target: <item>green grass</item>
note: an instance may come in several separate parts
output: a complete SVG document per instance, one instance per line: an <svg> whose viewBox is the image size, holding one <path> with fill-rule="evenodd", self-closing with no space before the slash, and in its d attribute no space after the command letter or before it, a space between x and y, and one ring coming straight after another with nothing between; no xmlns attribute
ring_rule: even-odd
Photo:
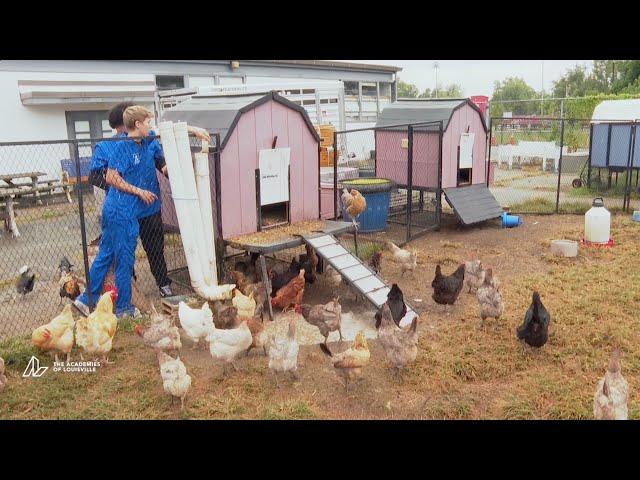
<svg viewBox="0 0 640 480"><path fill-rule="evenodd" d="M264 408L262 413L261 418L265 420L276 420L299 419L310 419L317 418L317 416L313 409L305 402L297 401L286 401L288 402L279 403L275 405L269 405Z"/></svg>
<svg viewBox="0 0 640 480"><path fill-rule="evenodd" d="M384 250L384 245L380 243L376 242L363 242L358 244L358 257L364 261L368 261L374 253L380 251ZM350 253L355 254L355 246L351 246L347 247Z"/></svg>
<svg viewBox="0 0 640 480"><path fill-rule="evenodd" d="M543 198L534 198L523 202L516 204L510 206L509 211L515 214L518 213L528 213L532 214L539 213L555 213L555 201L550 200ZM564 214L576 214L580 215L586 213L591 207L591 202L574 202L560 201L559 208L559 213ZM612 213L622 213L622 206L607 206L607 209Z"/></svg>

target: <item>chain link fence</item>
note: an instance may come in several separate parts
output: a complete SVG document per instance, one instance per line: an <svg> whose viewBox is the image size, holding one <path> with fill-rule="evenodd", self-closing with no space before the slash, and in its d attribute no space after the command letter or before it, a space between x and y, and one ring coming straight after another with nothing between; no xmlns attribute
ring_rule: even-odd
<svg viewBox="0 0 640 480"><path fill-rule="evenodd" d="M613 211L626 211L637 204L640 196L634 185L638 177L638 170L631 162L631 145L634 140L635 124L612 126L610 136L599 130L609 126L593 124L588 120L575 119L515 117L511 118L492 118L489 155L491 172L490 190L501 206L514 213L565 213L582 214L590 208L594 197L603 197L606 207ZM604 163L595 162L594 158L602 158Z"/></svg>
<svg viewBox="0 0 640 480"><path fill-rule="evenodd" d="M102 209L105 192L89 182L91 159L99 142L110 143L124 138L0 143L0 209L4 222L0 237L0 341L20 335L29 334L35 328L49 321L62 310L64 304L71 301L69 296L62 293L61 267L68 261L76 277L80 279L80 289L84 289L88 271L98 252L102 230ZM135 253L133 304L146 311L149 301L158 301L160 283L166 282L164 275L169 277L174 295L190 292L186 263L167 180L159 171L158 177L161 188L162 215L142 229L147 233L145 246L139 237ZM194 137L191 141L193 151L201 149L200 141ZM148 259L148 251L155 252L155 259ZM211 172L215 153L210 153Z"/></svg>

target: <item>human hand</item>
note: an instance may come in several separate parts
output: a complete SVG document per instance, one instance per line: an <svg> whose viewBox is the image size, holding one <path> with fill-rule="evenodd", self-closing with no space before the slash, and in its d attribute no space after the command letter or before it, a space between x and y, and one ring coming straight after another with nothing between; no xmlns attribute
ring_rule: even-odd
<svg viewBox="0 0 640 480"><path fill-rule="evenodd" d="M203 141L211 142L211 138L209 134L205 129L198 127L190 126L189 129L191 133L192 133L198 138Z"/></svg>
<svg viewBox="0 0 640 480"><path fill-rule="evenodd" d="M139 198L147 205L148 205L152 204L156 199L157 201L157 197L154 193L147 190L140 189L138 193Z"/></svg>

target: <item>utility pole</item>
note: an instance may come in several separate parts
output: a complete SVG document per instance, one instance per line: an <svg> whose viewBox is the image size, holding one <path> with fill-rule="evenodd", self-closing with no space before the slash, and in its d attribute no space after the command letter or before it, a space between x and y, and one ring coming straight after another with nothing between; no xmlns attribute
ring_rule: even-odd
<svg viewBox="0 0 640 480"><path fill-rule="evenodd" d="M439 64L436 60L436 62L434 62L433 67L435 71L435 97L437 100L438 96L438 74Z"/></svg>
<svg viewBox="0 0 640 480"><path fill-rule="evenodd" d="M543 116L543 112L544 96L544 60L542 60L542 82L541 109L541 116Z"/></svg>

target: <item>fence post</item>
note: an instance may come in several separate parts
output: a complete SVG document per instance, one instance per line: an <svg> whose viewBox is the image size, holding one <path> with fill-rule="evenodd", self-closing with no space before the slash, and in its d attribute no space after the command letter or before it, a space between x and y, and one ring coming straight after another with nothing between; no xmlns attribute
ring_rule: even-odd
<svg viewBox="0 0 640 480"><path fill-rule="evenodd" d="M94 306L91 287L91 281L89 273L89 269L87 243L86 228L83 197L83 191L81 179L80 161L78 140L77 139L73 141L74 147L74 154L76 167L77 183L76 182L78 196L79 214L82 244L83 256L86 284L86 289L88 296L88 305L91 312Z"/></svg>
<svg viewBox="0 0 640 480"><path fill-rule="evenodd" d="M436 216L437 228L439 231L441 222L442 202L442 157L443 135L443 123L441 120L439 123L439 140L438 144L439 148L438 159L438 185L436 195Z"/></svg>
<svg viewBox="0 0 640 480"><path fill-rule="evenodd" d="M413 160L413 128L410 124L408 127L408 161L407 190L407 194L406 235L406 242L410 241L411 233L411 226L412 204L412 196L413 190L412 186Z"/></svg>
<svg viewBox="0 0 640 480"><path fill-rule="evenodd" d="M561 181L562 164L563 156L564 138L564 134L565 120L561 118L561 126L560 153L558 167L558 174L557 189L556 204L555 213L558 214L559 212L559 200Z"/></svg>
<svg viewBox="0 0 640 480"><path fill-rule="evenodd" d="M334 131L333 138L334 157L333 174L333 192L334 214L334 220L337 220L338 217L337 212L337 200L338 192L337 188L338 162L339 155L338 154L337 136L337 132Z"/></svg>
<svg viewBox="0 0 640 480"><path fill-rule="evenodd" d="M623 211L628 212L630 207L631 193L631 181L633 169L633 165L635 145L635 139L637 132L637 124L633 123L631 127L630 136L630 154L628 162L627 171L627 175L625 181L625 193L623 203Z"/></svg>
<svg viewBox="0 0 640 480"><path fill-rule="evenodd" d="M488 189L490 182L489 178L490 174L491 156L491 151L492 129L492 119L490 116L489 122L488 149L487 163L486 174L486 183Z"/></svg>
<svg viewBox="0 0 640 480"><path fill-rule="evenodd" d="M590 189L591 187L591 164L593 135L593 128L594 124L590 123L590 127L589 148L589 152L587 169L587 188Z"/></svg>

